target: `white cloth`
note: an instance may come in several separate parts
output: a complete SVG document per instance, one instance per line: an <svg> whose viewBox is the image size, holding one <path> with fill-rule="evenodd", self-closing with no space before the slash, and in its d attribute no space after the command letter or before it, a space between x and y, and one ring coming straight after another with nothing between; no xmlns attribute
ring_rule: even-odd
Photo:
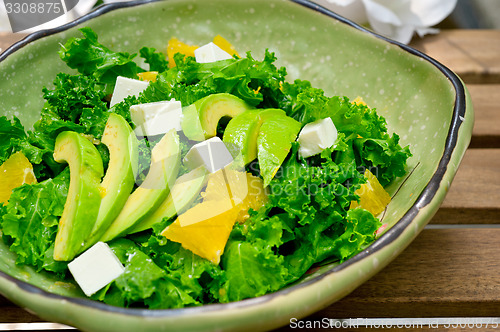
<svg viewBox="0 0 500 332"><path fill-rule="evenodd" d="M453 10L457 4L457 0L314 0L314 2L339 14L359 24L368 24L375 32L403 43L409 43L415 32L421 36L430 33L437 33L439 30L431 28L446 18Z"/></svg>

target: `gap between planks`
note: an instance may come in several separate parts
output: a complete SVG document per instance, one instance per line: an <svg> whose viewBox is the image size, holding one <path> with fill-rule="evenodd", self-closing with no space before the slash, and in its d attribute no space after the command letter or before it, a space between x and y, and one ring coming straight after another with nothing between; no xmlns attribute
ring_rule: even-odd
<svg viewBox="0 0 500 332"><path fill-rule="evenodd" d="M467 84L467 88L471 96L472 103L475 114L475 121L473 130L473 134L470 146L472 148L500 148L500 84Z"/></svg>

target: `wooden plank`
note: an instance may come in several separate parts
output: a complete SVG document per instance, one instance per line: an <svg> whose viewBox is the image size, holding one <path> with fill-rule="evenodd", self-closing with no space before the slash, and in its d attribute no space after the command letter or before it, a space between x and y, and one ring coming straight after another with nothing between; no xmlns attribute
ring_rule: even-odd
<svg viewBox="0 0 500 332"><path fill-rule="evenodd" d="M28 34L23 34L17 33L15 34L7 32L0 32L0 53L1 53L7 49L11 45L25 37Z"/></svg>
<svg viewBox="0 0 500 332"><path fill-rule="evenodd" d="M431 222L435 224L500 224L500 149L468 149L447 194L443 203Z"/></svg>
<svg viewBox="0 0 500 332"><path fill-rule="evenodd" d="M481 208L481 209L472 207L466 208L448 208L442 205L430 222L432 224L462 224L460 225L469 224L500 224L500 209L496 208L492 208L488 209Z"/></svg>
<svg viewBox="0 0 500 332"><path fill-rule="evenodd" d="M431 56L453 70L467 83L500 83L500 59L498 55L500 52L500 30L442 30L439 34L415 40L411 45L417 49Z"/></svg>
<svg viewBox="0 0 500 332"><path fill-rule="evenodd" d="M44 321L37 316L30 313L23 309L12 304L12 306L4 306L0 307L0 323L24 323L39 322Z"/></svg>
<svg viewBox="0 0 500 332"><path fill-rule="evenodd" d="M500 149L468 149L461 164L444 201L441 207L452 209L473 209L479 212L483 209L500 210ZM474 223L473 219L470 223Z"/></svg>
<svg viewBox="0 0 500 332"><path fill-rule="evenodd" d="M500 148L500 84L482 84L478 85L472 84L468 84L467 87L470 93L475 114L475 123L473 131L473 136L471 142L470 147L475 148Z"/></svg>
<svg viewBox="0 0 500 332"><path fill-rule="evenodd" d="M500 276L498 272L498 257L500 257L500 228L488 229L425 229L406 250L384 269L348 296L327 308L311 316L316 318L325 317L334 318L383 317L470 317L478 316L493 317L500 316Z"/></svg>

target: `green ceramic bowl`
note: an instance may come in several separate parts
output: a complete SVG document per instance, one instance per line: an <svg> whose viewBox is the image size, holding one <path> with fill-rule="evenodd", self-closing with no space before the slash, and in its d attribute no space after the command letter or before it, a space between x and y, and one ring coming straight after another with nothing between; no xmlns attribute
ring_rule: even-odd
<svg viewBox="0 0 500 332"><path fill-rule="evenodd" d="M56 281L50 276L14 264L15 256L0 242L0 292L14 302L46 319L93 331L264 330L288 324L291 318L304 317L345 296L388 264L416 237L436 211L443 200L470 140L473 123L473 112L469 96L463 84L455 74L434 60L408 47L375 35L324 9L305 1L263 0L172 0L155 2L132 2L105 6L77 21L58 29L35 33L15 45L0 56L0 115L17 115L28 128L38 118L42 102L41 87L50 85L57 72L68 70L57 54L61 44L71 37L79 35L78 28L88 25L98 33L102 42L113 49L135 52L143 45L163 49L172 35L188 43L204 44L220 33L242 51L251 50L257 59L267 48L277 53L279 65L287 66L290 80L297 78L307 79L330 95L360 96L386 118L390 130L400 133L402 145L410 145L413 156L409 161L409 175L393 183L389 190L394 197L382 219L388 228L371 246L343 264L326 265L286 289L261 297L233 303L174 310L150 310L117 308L82 298L76 286Z"/></svg>

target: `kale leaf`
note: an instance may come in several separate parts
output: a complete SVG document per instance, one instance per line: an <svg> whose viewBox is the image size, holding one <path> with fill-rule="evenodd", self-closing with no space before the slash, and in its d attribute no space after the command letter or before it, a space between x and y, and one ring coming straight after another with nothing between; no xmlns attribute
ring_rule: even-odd
<svg viewBox="0 0 500 332"><path fill-rule="evenodd" d="M71 68L76 69L80 73L87 76L92 76L100 83L109 85L108 91L112 91L117 77L122 76L130 78L137 78L137 73L145 71L133 61L137 54L131 54L124 52L115 52L98 42L98 35L91 29L86 27L79 30L83 34L83 38L71 38L64 44L59 52L61 59Z"/></svg>
<svg viewBox="0 0 500 332"><path fill-rule="evenodd" d="M39 271L43 269L64 274L66 269L66 263L54 261L52 257L54 245L58 227L58 223L63 211L69 187L69 168L56 177L36 184L26 184L14 189L4 214L0 220L4 239L10 246L10 250L18 254L16 263L32 265Z"/></svg>
<svg viewBox="0 0 500 332"><path fill-rule="evenodd" d="M50 90L46 88L43 89L44 97L47 101L45 107L42 111L42 119L36 123L35 128L44 133L50 132L53 137L57 136L58 131L51 128L53 122L70 123L70 130L82 132L98 139L101 138L103 132L108 118L107 105L105 101L106 95L104 91L104 87L97 82L93 77L81 75L72 75L61 73L56 76L54 83L54 89ZM81 128L72 125L74 124L81 126Z"/></svg>
<svg viewBox="0 0 500 332"><path fill-rule="evenodd" d="M155 71L160 73L166 71L168 68L168 60L166 59L166 55L161 52L157 52L154 48L144 47L139 50L140 56L145 59L145 62L149 64L149 71Z"/></svg>

